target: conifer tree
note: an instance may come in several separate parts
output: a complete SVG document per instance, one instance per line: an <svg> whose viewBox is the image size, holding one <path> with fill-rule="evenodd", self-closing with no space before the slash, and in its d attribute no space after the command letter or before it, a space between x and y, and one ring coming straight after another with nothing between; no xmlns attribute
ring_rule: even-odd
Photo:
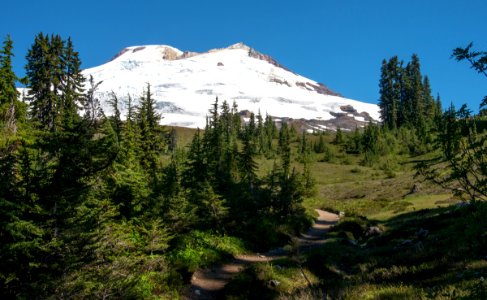
<svg viewBox="0 0 487 300"><path fill-rule="evenodd" d="M423 94L425 113L426 122L429 123L433 122L435 118L438 114L435 100L432 95L430 83L429 78L426 74L423 79Z"/></svg>
<svg viewBox="0 0 487 300"><path fill-rule="evenodd" d="M240 115L238 110L238 106L236 102L234 100L232 107L232 127L235 132L235 133L237 137L240 133L241 127L241 120Z"/></svg>
<svg viewBox="0 0 487 300"><path fill-rule="evenodd" d="M423 77L421 73L419 58L416 54L413 54L409 63L403 68L403 62L398 60L397 56L392 57L389 61L383 60L381 70L381 76L379 84L380 90L380 95L379 104L381 111L381 117L384 127L391 129L395 129L404 126L417 129L417 135L422 138L426 138L429 128L438 112L440 111L431 94L430 80L427 76Z"/></svg>
<svg viewBox="0 0 487 300"><path fill-rule="evenodd" d="M406 91L407 95L409 98L408 100L411 104L409 113L408 113L411 124L416 124L417 127L422 128L425 122L425 114L424 95L422 74L421 74L419 58L416 54L412 54L411 62L406 67L407 76L410 82L410 90Z"/></svg>
<svg viewBox="0 0 487 300"><path fill-rule="evenodd" d="M441 99L439 94L438 93L435 102L435 115L436 119L442 116L443 112L442 104Z"/></svg>
<svg viewBox="0 0 487 300"><path fill-rule="evenodd" d="M247 134L250 138L255 139L256 135L257 128L255 120L255 115L254 113L250 113L250 116L249 121L245 129L245 134Z"/></svg>
<svg viewBox="0 0 487 300"><path fill-rule="evenodd" d="M344 141L343 135L342 131L340 127L337 127L334 140L333 142L337 145L341 145Z"/></svg>
<svg viewBox="0 0 487 300"><path fill-rule="evenodd" d="M112 115L109 119L112 124L112 126L116 133L119 140L120 142L122 135L122 124L121 115L119 107L119 101L117 96L112 90L111 94L111 98L109 100L108 98L108 103L110 106L113 112L113 117Z"/></svg>
<svg viewBox="0 0 487 300"><path fill-rule="evenodd" d="M138 148L137 145L138 140L140 139L138 133L139 133L138 128L136 124L135 117L136 119L135 113L135 109L133 105L131 96L128 94L127 111L125 125L122 132L123 133L122 138L122 152L124 155L126 160L131 162L135 160L137 153Z"/></svg>
<svg viewBox="0 0 487 300"><path fill-rule="evenodd" d="M61 63L60 94L59 113L62 124L59 124L64 128L68 128L74 126L79 118L78 109L83 107L84 101L84 87L85 79L81 72L81 63L78 52L75 51L71 38L68 38L65 47L63 41L61 43L63 47L60 56L61 60L60 65Z"/></svg>
<svg viewBox="0 0 487 300"><path fill-rule="evenodd" d="M270 157L274 150L273 145L273 139L278 136L277 135L277 129L275 124L271 117L267 114L264 123L264 129L262 145L261 145L263 149L263 153L268 157Z"/></svg>
<svg viewBox="0 0 487 300"><path fill-rule="evenodd" d="M220 170L220 164L222 156L223 147L222 146L222 132L220 124L220 119L218 101L218 96L210 109L210 116L206 127L203 136L204 154L207 161L208 166L210 173L210 177L212 180L216 180L218 176Z"/></svg>
<svg viewBox="0 0 487 300"><path fill-rule="evenodd" d="M321 132L319 133L318 142L315 142L313 146L313 149L315 153L324 153L326 149L326 145L324 139L323 133Z"/></svg>
<svg viewBox="0 0 487 300"><path fill-rule="evenodd" d="M379 142L380 134L379 127L374 124L370 122L363 132L362 137L362 148L365 153L364 160L364 164L369 165L369 166L376 162L379 158Z"/></svg>
<svg viewBox="0 0 487 300"><path fill-rule="evenodd" d="M381 108L381 117L385 126L392 129L398 127L399 110L401 98L399 68L399 62L397 56L393 56L389 61L383 60L381 70L381 77L379 85L380 91L379 107Z"/></svg>
<svg viewBox="0 0 487 300"><path fill-rule="evenodd" d="M308 160L311 153L311 145L310 145L305 132L303 131L301 135L300 143L299 148L299 152L300 158L299 158L302 163L306 162Z"/></svg>
<svg viewBox="0 0 487 300"><path fill-rule="evenodd" d="M12 67L12 58L14 55L12 51L13 49L13 42L8 34L6 38L3 42L3 46L0 52L0 106L11 103L18 98L18 93L15 87L15 82L17 81L17 77L14 73Z"/></svg>
<svg viewBox="0 0 487 300"><path fill-rule="evenodd" d="M29 52L27 65L28 87L33 88L30 92L32 117L36 122L37 131L24 131L15 145L15 151L10 151L6 161L1 160L0 172L7 172L13 175L0 189L0 205L15 202L15 207L10 207L9 217L4 219L12 230L4 234L11 235L12 240L5 239L6 244L1 253L2 259L6 255L10 257L9 273L12 293L21 298L47 298L48 294L53 291L59 275L78 259L76 241L83 236L77 223L73 217L75 211L81 207L91 190L92 179L109 166L116 155L118 147L113 139L113 130L101 119L91 117L104 115L100 112L91 111L82 118L78 116L78 107L69 105L67 101L82 101L89 104L89 108L96 109L93 92L83 95L73 82L69 79L77 70L68 71L63 62L65 55L64 43L59 36L46 36L39 34ZM18 250L12 251L16 246Z"/></svg>
<svg viewBox="0 0 487 300"><path fill-rule="evenodd" d="M278 148L282 166L282 173L284 177L288 177L290 170L291 155L290 140L290 135L287 123L283 122L281 125L281 128L279 132Z"/></svg>
<svg viewBox="0 0 487 300"><path fill-rule="evenodd" d="M249 135L245 134L242 139L243 147L239 159L239 168L241 176L241 180L244 184L248 186L250 190L253 190L256 183L257 177L256 173L257 169L257 164L254 160L255 150L254 152L255 147L252 145L253 141Z"/></svg>
<svg viewBox="0 0 487 300"><path fill-rule="evenodd" d="M18 120L23 121L26 112L25 105L18 100L19 93L17 92L15 83L18 79L12 69L13 43L13 42L8 34L5 40L4 40L2 49L0 51L0 124L3 124L3 133L7 136L16 134L18 126Z"/></svg>
<svg viewBox="0 0 487 300"><path fill-rule="evenodd" d="M481 102L479 107L481 114L477 116L473 116L471 111L464 104L457 112L453 105L444 113L442 118L438 118L438 136L436 143L438 150L436 156L429 160L422 161L418 166L418 171L428 179L442 186L453 190L460 196L467 196L469 201L487 200L487 136L484 128L477 126L485 122L482 118L482 109L487 105L487 95ZM467 60L478 73L487 76L487 52L470 50L474 44L470 43L467 47L453 49L453 55L458 61ZM459 184L461 189L456 188Z"/></svg>
<svg viewBox="0 0 487 300"><path fill-rule="evenodd" d="M162 133L160 129L159 124L161 117L156 111L156 104L154 99L153 99L149 83L148 82L146 88L140 99L137 115L137 122L140 132L140 146L141 151L140 156L142 167L150 171L151 177L154 182L155 183L158 166L158 154L162 151L163 147Z"/></svg>
<svg viewBox="0 0 487 300"><path fill-rule="evenodd" d="M210 159L207 151L213 151L208 143L202 140L199 129L194 136L190 147L184 169L182 173L182 185L189 190L188 195L190 203L196 207L195 213L198 218L199 224L204 227L222 230L222 220L225 216L227 212L227 207L223 198L214 187L218 187L219 179L215 178L215 172L214 167L216 162L214 158ZM209 125L204 135L208 134Z"/></svg>
<svg viewBox="0 0 487 300"><path fill-rule="evenodd" d="M18 100L18 94L15 84L18 79L12 69L13 41L7 36L0 51L0 171L0 236L2 241L0 245L0 298L28 298L33 294L34 286L40 279L43 267L39 263L41 258L45 257L50 249L50 245L45 243L46 226L40 221L45 213L35 194L37 181L32 173L34 152L31 148L33 138L28 131L17 132L18 128L25 119L26 105Z"/></svg>
<svg viewBox="0 0 487 300"><path fill-rule="evenodd" d="M26 74L28 78L28 84L29 88L28 98L31 103L31 115L33 120L41 123L37 126L54 127L53 114L54 101L51 89L50 63L48 58L49 54L49 43L48 36L44 36L42 32L35 37L35 41L28 53L27 56Z"/></svg>
<svg viewBox="0 0 487 300"><path fill-rule="evenodd" d="M209 177L209 169L207 164L205 151L202 139L200 130L198 129L193 138L188 151L187 158L185 162L185 168L182 175L182 183L184 187L191 188L197 186L201 182L202 182Z"/></svg>

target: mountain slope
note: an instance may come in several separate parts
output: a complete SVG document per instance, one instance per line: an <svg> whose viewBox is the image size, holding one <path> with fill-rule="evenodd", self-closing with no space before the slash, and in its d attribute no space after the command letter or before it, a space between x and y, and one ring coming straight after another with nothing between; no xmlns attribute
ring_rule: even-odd
<svg viewBox="0 0 487 300"><path fill-rule="evenodd" d="M101 81L98 91L98 95L107 114L112 112L105 102L110 96L111 91L115 92L122 102L121 113L126 113L128 94L137 102L148 82L159 109L163 116L162 124L195 128L204 127L209 108L217 96L221 101L226 100L231 105L235 100L240 110L247 110L256 113L260 110L263 115L268 114L276 118L285 118L315 120L313 124L308 123L308 127L324 128L328 123L319 123L326 120L349 119L354 124L380 119L378 106L341 97L321 84L292 72L282 66L269 56L260 53L242 43L238 43L227 48L211 50L205 53L183 52L170 46L162 45L137 46L125 48L109 62L100 66L82 71L86 77L93 76L95 82Z"/></svg>

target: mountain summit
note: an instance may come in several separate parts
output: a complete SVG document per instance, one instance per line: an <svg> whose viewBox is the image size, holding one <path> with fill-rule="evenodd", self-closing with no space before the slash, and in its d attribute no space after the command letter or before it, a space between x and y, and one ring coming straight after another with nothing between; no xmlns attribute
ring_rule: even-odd
<svg viewBox="0 0 487 300"><path fill-rule="evenodd" d="M152 45L127 47L121 51L110 61L100 66L87 69L82 72L86 77L93 76L95 82L101 82L97 92L105 111L110 115L111 111L107 103L111 92L115 92L122 104L120 110L125 114L129 94L136 104L148 82L159 111L163 115L162 124L185 127L204 128L208 111L217 96L221 101L226 100L230 105L235 101L241 111L267 114L275 118L283 118L306 121L305 129L328 129L362 126L370 120L379 120L379 107L375 105L344 98L324 85L290 71L271 57L261 53L241 42L225 48L209 50L203 53L185 51L166 45Z"/></svg>

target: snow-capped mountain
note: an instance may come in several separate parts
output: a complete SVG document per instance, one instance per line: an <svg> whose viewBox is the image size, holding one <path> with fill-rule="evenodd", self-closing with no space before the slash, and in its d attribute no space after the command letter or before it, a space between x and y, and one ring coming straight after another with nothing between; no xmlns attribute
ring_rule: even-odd
<svg viewBox="0 0 487 300"><path fill-rule="evenodd" d="M170 46L160 45L136 46L125 48L110 61L100 66L83 70L85 77L93 76L95 82L101 82L97 92L105 112L109 115L111 110L106 101L110 97L111 91L115 92L122 104L122 115L126 114L128 94L136 105L148 83L150 83L153 96L163 117L161 124L186 127L204 128L208 111L217 96L221 103L224 99L231 105L235 101L241 111L259 112L278 118L314 120L311 126L318 128L342 126L336 123L345 120L352 121L356 126L372 120L379 120L379 107L375 105L344 98L330 90L324 85L294 73L282 66L269 56L260 53L242 43L238 43L227 48L210 50L204 53L184 52Z"/></svg>

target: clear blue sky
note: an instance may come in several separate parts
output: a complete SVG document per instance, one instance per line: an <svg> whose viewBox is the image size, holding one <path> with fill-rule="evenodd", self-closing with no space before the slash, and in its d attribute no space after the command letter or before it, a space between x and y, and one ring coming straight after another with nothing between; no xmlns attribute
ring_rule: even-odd
<svg viewBox="0 0 487 300"><path fill-rule="evenodd" d="M15 53L14 68L18 75L24 75L25 56L37 32L57 33L66 38L70 35L76 48L80 53L84 69L105 63L124 47L145 44L167 44L183 50L203 51L239 42L243 42L263 53L271 55L281 63L297 73L323 83L347 97L376 104L378 97L378 84L382 59L397 55L404 60L409 60L412 53L417 53L421 60L423 74L427 74L430 78L434 94L439 93L445 106L452 102L458 107L463 103L468 103L470 108L477 112L480 101L487 93L487 79L476 73L465 63L459 63L450 58L453 48L466 45L473 40L477 49L487 50L487 0L368 0L324 0L298 1L248 0L244 1L200 0L170 1L159 0L119 1L112 0L58 1L19 0L3 2L0 20L0 36L2 41L8 32L14 41Z"/></svg>

